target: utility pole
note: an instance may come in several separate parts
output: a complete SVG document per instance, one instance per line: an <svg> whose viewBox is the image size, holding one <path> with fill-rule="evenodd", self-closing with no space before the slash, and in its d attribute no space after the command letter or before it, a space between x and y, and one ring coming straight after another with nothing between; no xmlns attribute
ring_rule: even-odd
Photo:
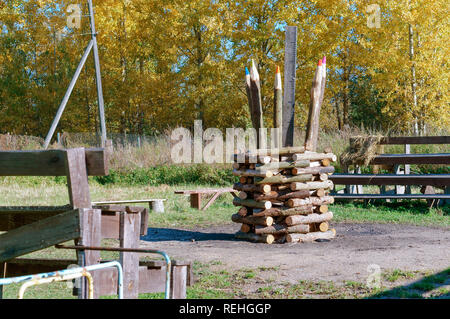
<svg viewBox="0 0 450 319"><path fill-rule="evenodd" d="M44 148L47 149L58 125L62 115L78 79L82 70L92 49L93 52L94 62L95 66L99 113L101 132L101 143L103 148L105 145L107 136L105 118L101 74L97 42L97 38L92 0L87 0L89 10L89 14L91 31L91 39L85 51L61 103L44 142Z"/></svg>

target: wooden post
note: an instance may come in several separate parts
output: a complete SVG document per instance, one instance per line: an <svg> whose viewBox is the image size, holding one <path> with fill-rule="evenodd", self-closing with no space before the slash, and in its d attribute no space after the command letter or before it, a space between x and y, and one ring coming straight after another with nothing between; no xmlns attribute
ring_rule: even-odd
<svg viewBox="0 0 450 319"><path fill-rule="evenodd" d="M191 205L192 208L201 209L201 194L197 193L195 193L190 195Z"/></svg>
<svg viewBox="0 0 450 319"><path fill-rule="evenodd" d="M172 267L171 280L171 285L170 298L173 299L186 299L186 288L187 282L186 280L188 276L188 266L186 265L173 265Z"/></svg>
<svg viewBox="0 0 450 319"><path fill-rule="evenodd" d="M282 116L283 119L282 124L282 142L285 147L294 145L294 136L295 102L295 93L296 71L297 43L297 27L293 26L289 26L286 28L285 43L285 55L284 78L284 92Z"/></svg>
<svg viewBox="0 0 450 319"><path fill-rule="evenodd" d="M410 164L405 164L405 168L404 173L405 175L409 175L411 171L410 168ZM405 144L405 154L410 154L410 144ZM405 192L405 194L411 194L411 187L410 185L406 185Z"/></svg>
<svg viewBox="0 0 450 319"><path fill-rule="evenodd" d="M101 246L101 209L80 209L80 225L81 239L75 241L75 245L90 246ZM84 266L98 264L100 261L100 251L87 250L85 251L77 251L78 262L80 266ZM78 292L78 299L88 299L88 291L86 279L81 279L80 286ZM98 286L102 284L95 281L98 277L94 271L92 274L94 281ZM99 298L99 289L95 289L94 285L94 298Z"/></svg>
<svg viewBox="0 0 450 319"><path fill-rule="evenodd" d="M85 148L78 148L76 149L68 149L66 152L67 155L66 160L66 168L70 202L73 208L92 208L87 173Z"/></svg>
<svg viewBox="0 0 450 319"><path fill-rule="evenodd" d="M139 253L124 252L120 252L120 260L123 268L124 278L123 284L124 286L124 299L137 299L139 291ZM120 212L120 248L139 248L140 230L140 214L132 213Z"/></svg>

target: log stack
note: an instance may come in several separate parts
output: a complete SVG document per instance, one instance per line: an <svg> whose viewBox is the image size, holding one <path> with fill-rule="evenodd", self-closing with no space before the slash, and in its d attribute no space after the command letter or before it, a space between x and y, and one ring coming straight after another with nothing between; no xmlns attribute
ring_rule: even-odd
<svg viewBox="0 0 450 319"><path fill-rule="evenodd" d="M336 157L329 149L321 153L306 151L304 147L288 147L275 150L259 150L253 153L236 154L234 157L233 174L239 177L239 182L232 187L239 192L239 196L234 198L233 205L240 207L238 212L232 216L232 221L241 224L241 229L236 234L236 238L261 243L309 242L321 239L331 239L335 237L336 231L330 228L329 223L333 217L333 213L329 209L329 205L334 203L334 198L328 194L334 183L328 177L335 171L331 163L336 161Z"/></svg>

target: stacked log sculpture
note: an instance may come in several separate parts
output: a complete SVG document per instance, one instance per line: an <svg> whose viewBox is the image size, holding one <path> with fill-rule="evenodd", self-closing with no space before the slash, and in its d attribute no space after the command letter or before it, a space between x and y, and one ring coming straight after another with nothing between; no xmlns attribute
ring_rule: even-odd
<svg viewBox="0 0 450 319"><path fill-rule="evenodd" d="M329 151L321 153L305 151L304 147L288 147L275 150L259 150L253 153L235 154L233 168L233 174L239 177L239 182L232 187L239 192L239 196L234 199L233 204L240 207L237 213L232 216L232 222L242 224L241 228L236 234L236 238L250 241L270 244L275 243L310 242L320 239L331 239L335 237L336 231L330 228L329 223L333 217L333 213L329 209L329 205L334 203L334 198L329 195L329 190L333 188L333 183L328 178L334 171L334 167L330 164L336 160L336 156Z"/></svg>

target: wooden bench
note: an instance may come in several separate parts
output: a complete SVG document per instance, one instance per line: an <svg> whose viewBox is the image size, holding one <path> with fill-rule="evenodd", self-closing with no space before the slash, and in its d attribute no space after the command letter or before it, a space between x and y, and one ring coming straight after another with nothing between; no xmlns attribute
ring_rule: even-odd
<svg viewBox="0 0 450 319"><path fill-rule="evenodd" d="M201 210L205 210L209 208L219 196L225 193L229 193L232 194L233 198L237 196L236 190L232 188L223 188L219 189L209 189L187 190L175 191L175 194L181 194L186 196L190 196L191 207ZM202 201L202 195L213 195L209 200L205 206L201 209Z"/></svg>
<svg viewBox="0 0 450 319"><path fill-rule="evenodd" d="M77 252L77 260L44 260L33 258L17 258L32 252L47 248L73 239L78 246L101 246L101 241L106 238L119 239L121 248L138 248L140 237L148 232L148 210L142 207L120 206L92 206L87 176L102 176L108 174L107 155L103 149L79 149L40 151L14 151L10 152L0 151L0 176L67 176L70 204L63 206L39 207L16 206L0 207L0 232L7 232L0 235L0 274L6 277L60 270L63 264L93 265L101 262L100 251ZM124 298L137 298L140 292L150 292L142 281L152 280L154 287L164 287L165 280L160 275L164 267L151 268L141 268L138 253L120 252L120 259L124 272ZM109 278L117 275L115 269L103 269L93 273L94 283L94 297L116 293L115 287L116 283ZM172 298L184 298L186 294L186 273L190 273L191 263L174 262L172 269L173 285L179 288L172 290ZM81 288L73 292L81 298L87 298L86 284L82 282Z"/></svg>
<svg viewBox="0 0 450 319"><path fill-rule="evenodd" d="M439 136L435 137L386 137L376 141L381 145L405 145L405 154L379 154L372 158L369 165L376 165L391 166L395 174L361 174L361 168L358 164L354 164L355 168L352 172L347 167L347 173L343 174L334 174L329 178L336 185L346 185L344 192L333 192L334 197L344 199L383 199L387 200L394 199L426 199L431 206L437 203L444 205L450 198L449 188L450 186L450 174L410 174L410 165L421 164L450 165L450 153L424 154L410 154L410 144L450 144L450 136ZM380 194L365 194L362 185L375 185L380 186ZM421 190L422 194L411 194L411 185L423 186ZM444 188L444 194L436 194L433 187ZM387 185L392 185L396 188L391 191L386 191Z"/></svg>
<svg viewBox="0 0 450 319"><path fill-rule="evenodd" d="M144 203L148 203L150 211L151 210L155 210L159 212L163 212L164 210L164 205L163 203L168 199L144 199L140 200L130 200L108 201L104 201L94 202L91 204L95 205L99 205L103 206L107 205L112 208L116 206L113 205L122 204L133 204Z"/></svg>

